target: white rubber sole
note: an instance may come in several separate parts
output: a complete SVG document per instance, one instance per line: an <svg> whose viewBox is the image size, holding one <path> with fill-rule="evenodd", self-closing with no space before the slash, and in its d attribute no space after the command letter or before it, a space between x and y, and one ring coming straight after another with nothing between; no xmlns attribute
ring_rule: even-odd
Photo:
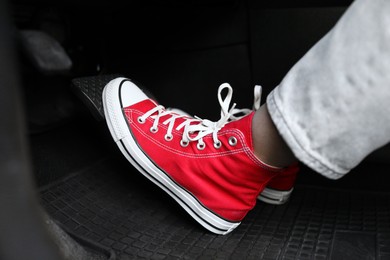
<svg viewBox="0 0 390 260"><path fill-rule="evenodd" d="M119 78L111 81L105 86L103 93L103 101L104 111L108 127L114 140L122 153L135 168L151 181L162 189L174 199L180 205L199 223L208 230L216 234L226 235L240 225L240 222L231 222L218 216L205 207L191 194L179 185L149 159L147 155L142 151L136 141L133 137L125 119L119 98L121 85L127 80L123 78Z"/></svg>
<svg viewBox="0 0 390 260"><path fill-rule="evenodd" d="M290 190L286 191L282 191L276 190L269 188L265 188L262 192L258 197L258 200L262 201L266 203L276 205L280 205L285 203L288 201L293 190L293 188Z"/></svg>

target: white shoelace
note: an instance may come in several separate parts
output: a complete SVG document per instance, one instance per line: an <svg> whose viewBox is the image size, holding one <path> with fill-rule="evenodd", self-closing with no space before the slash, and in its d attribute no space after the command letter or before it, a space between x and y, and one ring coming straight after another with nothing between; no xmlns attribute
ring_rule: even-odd
<svg viewBox="0 0 390 260"><path fill-rule="evenodd" d="M259 109L260 107L261 98L262 92L262 87L259 85L255 85L254 90L254 100L252 110L247 108L239 109L235 108L232 112L232 114L229 119L230 121L234 121L239 119L248 114ZM222 109L221 112L222 114Z"/></svg>
<svg viewBox="0 0 390 260"><path fill-rule="evenodd" d="M183 147L187 146L191 141L198 141L197 148L202 150L206 147L202 137L212 134L214 145L217 149L222 145L218 137L218 133L228 122L239 119L253 111L249 109L235 109L236 104L234 103L230 109L229 109L233 91L232 87L227 83L223 83L218 90L218 98L221 108L221 117L218 121L214 122L207 119L202 119L197 117L193 118L189 117L186 115L173 112L169 110L165 110L163 106L159 105L150 110L138 118L139 123L144 123L147 117L151 117L154 121L150 130L153 134L158 131L158 125L161 117L168 115L172 116L163 122L163 124L168 126L167 132L165 136L165 140L170 141L173 137L172 132L176 119L181 118L186 119L174 129L179 130L184 129L182 139L180 142ZM261 94L261 86L256 85L254 89L254 100L253 109L257 110L260 106ZM221 94L224 89L229 90L224 100Z"/></svg>

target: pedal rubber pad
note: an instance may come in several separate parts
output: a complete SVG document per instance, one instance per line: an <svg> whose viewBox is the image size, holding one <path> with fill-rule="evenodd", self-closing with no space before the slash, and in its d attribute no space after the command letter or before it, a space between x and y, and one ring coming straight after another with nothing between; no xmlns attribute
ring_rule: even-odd
<svg viewBox="0 0 390 260"><path fill-rule="evenodd" d="M88 108L94 116L96 120L101 121L105 119L102 100L102 96L103 90L106 84L112 80L118 77L124 77L120 74L108 74L106 75L101 75L85 77L76 78L71 81L71 86L76 95L77 95ZM132 80L136 85L140 87L145 94L152 99L157 100L153 95L148 89L138 82Z"/></svg>
<svg viewBox="0 0 390 260"><path fill-rule="evenodd" d="M122 76L118 74L112 74L110 75L102 75L76 78L71 81L72 88L76 94L88 108L94 116L96 120L100 121L104 120L104 113L102 100L102 96L103 90L106 84L113 79Z"/></svg>

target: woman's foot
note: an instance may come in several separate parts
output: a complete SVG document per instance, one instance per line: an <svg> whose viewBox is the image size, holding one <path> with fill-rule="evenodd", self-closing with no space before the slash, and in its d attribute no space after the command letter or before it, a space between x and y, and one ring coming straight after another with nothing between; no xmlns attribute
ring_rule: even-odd
<svg viewBox="0 0 390 260"><path fill-rule="evenodd" d="M129 79L119 78L110 82L105 88L103 95L103 101L107 123L113 138L124 155L141 173L171 196L199 223L207 229L217 234L227 234L238 226L247 213L254 207L257 197L272 179L284 173L297 171L297 165L281 169L269 166L260 161L254 154L252 136L252 124L253 112L237 120L229 122L232 110L226 110L219 121L213 122L180 115L165 109L151 100L134 84ZM229 85L227 96L231 98L231 89Z"/></svg>

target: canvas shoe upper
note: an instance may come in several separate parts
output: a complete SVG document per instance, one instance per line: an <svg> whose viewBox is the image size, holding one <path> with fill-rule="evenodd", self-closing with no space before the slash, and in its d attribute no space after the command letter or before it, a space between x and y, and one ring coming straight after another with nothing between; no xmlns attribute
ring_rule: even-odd
<svg viewBox="0 0 390 260"><path fill-rule="evenodd" d="M296 171L288 171L273 178L259 195L258 198L259 200L269 204L280 205L286 203L289 199L293 191L297 175L299 169L296 166ZM254 99L252 109L246 108L238 109L240 108L235 108L230 111L230 115L227 121L234 121L239 119L259 109L261 100L262 89L260 85L256 85L254 88ZM176 108L168 108L170 111L190 117L188 113ZM219 94L219 101L222 108L222 101ZM225 110L221 109L221 115L222 117Z"/></svg>
<svg viewBox="0 0 390 260"><path fill-rule="evenodd" d="M129 80L124 78L118 78L108 83L103 92L103 102L107 123L113 138L124 155L144 176L161 188L174 199L199 223L207 229L217 234L227 234L238 226L247 213L254 207L258 195L272 179L283 173L296 170L296 166L281 169L268 166L257 159L253 152L251 128L253 112L237 120L228 122L234 107L229 109L232 89L227 85L222 85L219 90L219 95L224 88L228 88L228 94L222 102L222 108L221 119L216 122L189 117L169 111L149 98L133 83Z"/></svg>
<svg viewBox="0 0 390 260"><path fill-rule="evenodd" d="M297 163L294 171L287 171L274 177L267 185L261 193L259 194L258 199L269 204L280 205L286 203L289 199L293 191L297 175L299 168ZM237 120L259 109L260 107L261 98L262 90L261 86L256 85L254 89L254 100L252 109L245 108L241 109L235 108L231 111L231 114L229 118L229 121ZM223 114L223 109L221 109L221 114ZM219 99L221 106L222 106L220 98Z"/></svg>

